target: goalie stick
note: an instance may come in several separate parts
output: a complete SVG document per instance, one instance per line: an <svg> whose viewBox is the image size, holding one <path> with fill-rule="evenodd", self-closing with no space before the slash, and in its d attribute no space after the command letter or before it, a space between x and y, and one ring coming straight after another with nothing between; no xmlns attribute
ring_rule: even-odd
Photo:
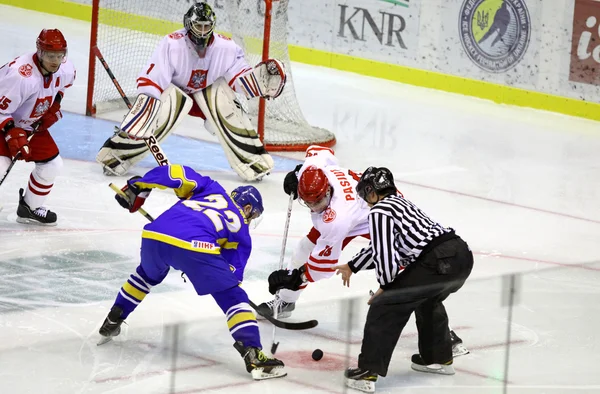
<svg viewBox="0 0 600 394"><path fill-rule="evenodd" d="M128 108L131 109L132 105L110 68L97 47L93 48L94 53L104 68L115 87ZM153 136L143 140L159 165L162 166L169 165L168 158L162 150L155 137Z"/></svg>
<svg viewBox="0 0 600 394"><path fill-rule="evenodd" d="M312 320L301 322L284 322L260 312L257 305L249 299L248 301L249 305L259 314L275 326L283 329L292 330L304 330L313 328L318 325L318 320ZM142 208L139 208L137 212L143 215L147 219L152 222L155 219ZM110 182L109 186L111 189L122 196L126 197L125 193L119 188ZM104 340L107 338L104 338L97 344L100 345L105 343L111 340Z"/></svg>

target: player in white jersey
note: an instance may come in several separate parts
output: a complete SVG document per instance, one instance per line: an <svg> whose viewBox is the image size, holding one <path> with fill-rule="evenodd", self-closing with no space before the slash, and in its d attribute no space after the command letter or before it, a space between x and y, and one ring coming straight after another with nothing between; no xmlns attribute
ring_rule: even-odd
<svg viewBox="0 0 600 394"><path fill-rule="evenodd" d="M319 146L311 146L307 149L305 161L295 172L291 172L286 179L295 178L290 192L297 192L303 204L310 208L313 227L297 246L293 255L291 268L303 267L307 283L303 283L297 292L286 289L280 290L278 317L288 317L295 308L295 303L308 282L313 282L331 277L335 272L335 267L344 247L354 238L358 236L369 238L368 214L370 209L366 203L356 195L355 187L360 175L339 166L338 160L331 149ZM272 314L276 302L274 300L258 305L262 312Z"/></svg>
<svg viewBox="0 0 600 394"><path fill-rule="evenodd" d="M57 215L43 206L62 167L62 162L57 145L49 132L49 128L62 118L60 103L66 89L73 84L75 77L75 69L72 63L67 60L67 43L62 33L56 29L43 29L36 41L37 51L18 57L0 68L0 131L3 137L0 141L0 176L6 174L12 161L16 159L35 162L35 166L30 175L27 190L20 189L19 205L17 211L17 221L26 224L56 225Z"/></svg>
<svg viewBox="0 0 600 394"><path fill-rule="evenodd" d="M107 141L96 158L103 165L104 173L122 175L148 152L141 141L127 141L127 136L136 140L153 136L159 141L166 137L175 127L184 113L204 119L206 129L217 136L233 169L245 180L260 178L273 168L273 161L265 150L242 107L233 92L244 93L248 99L257 97L274 98L281 94L286 80L283 64L272 58L253 67L247 63L242 49L232 40L215 32L216 17L211 7L205 2L193 4L184 17L184 28L171 33L163 38L137 79L137 99L118 131L126 133L117 134Z"/></svg>
<svg viewBox="0 0 600 394"><path fill-rule="evenodd" d="M349 242L359 236L370 239L368 217L371 207L356 194L356 186L362 174L340 167L332 149L319 146L311 146L307 149L304 163L288 174L284 183L284 191L300 198L301 203L310 208L313 227L307 236L301 240L295 249L290 267L286 270L274 271L269 278L270 291L275 285L280 289L276 299L258 305L261 313L273 315L274 307L278 306L277 318L285 318L290 316L301 293L308 283L332 277L342 251ZM453 357L470 353L452 329ZM295 276L302 279L296 282Z"/></svg>

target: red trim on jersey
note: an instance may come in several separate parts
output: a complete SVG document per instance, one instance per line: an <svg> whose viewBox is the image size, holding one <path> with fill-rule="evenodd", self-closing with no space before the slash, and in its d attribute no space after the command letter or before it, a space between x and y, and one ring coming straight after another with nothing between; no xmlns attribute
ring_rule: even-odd
<svg viewBox="0 0 600 394"><path fill-rule="evenodd" d="M139 88L145 86L152 86L156 88L160 91L161 95L163 93L163 89L157 84L151 80L147 78L143 77L139 77L136 81L138 83L137 87Z"/></svg>
<svg viewBox="0 0 600 394"><path fill-rule="evenodd" d="M311 265L312 264L307 263L307 266L312 270L323 272L332 272L336 270L333 268L323 268Z"/></svg>
<svg viewBox="0 0 600 394"><path fill-rule="evenodd" d="M66 87L64 88L68 88L72 86L73 86L73 84L69 84L64 86Z"/></svg>
<svg viewBox="0 0 600 394"><path fill-rule="evenodd" d="M309 282L315 282L313 278L310 275L309 271L310 269L308 264L305 264L305 272L304 272L306 277Z"/></svg>
<svg viewBox="0 0 600 394"><path fill-rule="evenodd" d="M333 155L334 155L334 151L331 149L326 147L318 146L320 145L316 145L309 147L309 148L306 152L308 155L308 152L313 151L328 151Z"/></svg>
<svg viewBox="0 0 600 394"><path fill-rule="evenodd" d="M30 183L31 183L36 187L42 189L51 189L53 186L53 184L49 185L44 185L36 181L32 174L30 174Z"/></svg>
<svg viewBox="0 0 600 394"><path fill-rule="evenodd" d="M337 264L338 260L336 259L319 259L315 258L311 255L310 257L309 255L309 260L315 263L320 264Z"/></svg>
<svg viewBox="0 0 600 394"><path fill-rule="evenodd" d="M307 235L307 238L314 244L316 244L318 239L320 236L321 235L319 231L314 227L313 226Z"/></svg>
<svg viewBox="0 0 600 394"><path fill-rule="evenodd" d="M249 70L252 70L252 68L247 68L241 71L232 78L228 83L230 87L233 87L233 84L238 77L245 72Z"/></svg>

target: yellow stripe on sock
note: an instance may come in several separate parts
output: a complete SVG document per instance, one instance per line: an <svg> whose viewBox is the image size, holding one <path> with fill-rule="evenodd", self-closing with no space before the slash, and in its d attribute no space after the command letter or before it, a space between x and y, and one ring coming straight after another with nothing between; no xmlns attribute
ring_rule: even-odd
<svg viewBox="0 0 600 394"><path fill-rule="evenodd" d="M230 329L241 322L248 321L256 321L256 319L253 313L251 312L242 312L234 314L227 322L229 330Z"/></svg>
<svg viewBox="0 0 600 394"><path fill-rule="evenodd" d="M140 301L142 301L147 294L141 291L133 286L128 282L125 282L125 283L122 288L127 294Z"/></svg>

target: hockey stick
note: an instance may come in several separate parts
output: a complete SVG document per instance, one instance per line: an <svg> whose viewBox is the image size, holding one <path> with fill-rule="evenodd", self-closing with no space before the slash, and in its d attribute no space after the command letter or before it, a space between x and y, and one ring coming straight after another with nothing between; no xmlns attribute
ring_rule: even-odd
<svg viewBox="0 0 600 394"><path fill-rule="evenodd" d="M279 263L279 270L283 269L283 265L285 253L288 234L289 227L293 205L294 197L292 192L289 197L286 220L285 224ZM277 326L273 326L272 339L271 353L273 356L276 352L279 344L280 343L275 341L276 331ZM274 302L273 316L276 320L278 314L278 310L281 303L279 296L279 290L277 293Z"/></svg>
<svg viewBox="0 0 600 394"><path fill-rule="evenodd" d="M289 330L304 330L316 327L318 325L318 321L313 319L308 321L300 322L284 322L273 317L268 315L268 313L261 313L257 305L250 300L249 301L249 305L260 315L270 322L276 327Z"/></svg>
<svg viewBox="0 0 600 394"><path fill-rule="evenodd" d="M277 327L290 330L303 330L313 328L318 325L318 320L311 320L303 322L284 322L260 312L257 305L250 300L248 302L251 307L260 315ZM151 223L154 219L151 215L146 212L143 208L139 208L138 212L148 219ZM111 183L109 185L111 189L122 196L126 196L124 192L115 185Z"/></svg>
<svg viewBox="0 0 600 394"><path fill-rule="evenodd" d="M123 197L127 198L127 195L117 186L110 182L109 187L115 192ZM148 219L151 223L155 219L146 211L142 208L138 208L138 212Z"/></svg>
<svg viewBox="0 0 600 394"><path fill-rule="evenodd" d="M94 53L104 68L119 94L129 109L131 109L132 105L110 68L97 47L93 48ZM169 165L168 158L162 150L155 137L153 136L143 140L159 165L162 166Z"/></svg>
<svg viewBox="0 0 600 394"><path fill-rule="evenodd" d="M19 159L21 155L21 152L19 151L12 160L11 163L0 180L0 187L4 181L5 180L15 164ZM28 136L27 140L30 141L38 130L37 130L40 124L41 124L41 120L37 120L32 126L33 131L32 134ZM62 95L58 92L57 94L54 101L60 103L62 99Z"/></svg>

